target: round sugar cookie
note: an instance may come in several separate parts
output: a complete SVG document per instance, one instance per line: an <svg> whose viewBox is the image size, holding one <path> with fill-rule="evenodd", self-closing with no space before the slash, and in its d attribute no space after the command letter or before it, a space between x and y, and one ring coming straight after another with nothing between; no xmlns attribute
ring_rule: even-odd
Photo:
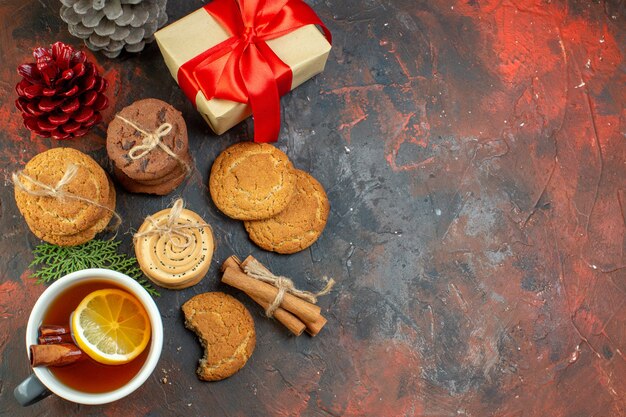
<svg viewBox="0 0 626 417"><path fill-rule="evenodd" d="M231 146L225 150L218 156L213 165L210 173L209 186L211 196L218 209L231 218L243 220L253 220L269 218L282 211L288 204L293 194L295 183L294 169L292 164L284 153L272 145L263 143L242 142Z"/></svg>
<svg viewBox="0 0 626 417"><path fill-rule="evenodd" d="M54 148L39 154L34 157L26 164L23 173L37 181L51 187L55 187L65 174L70 165L75 165L78 169L76 175L62 188L64 192L90 200L102 205L106 204L109 198L109 183L106 173L91 157L77 150L69 148ZM63 199L49 196L36 196L28 193L15 186L15 197L18 208L31 228L36 230L41 234L51 234L66 235L79 233L93 226L101 216L102 208L90 203L72 198ZM28 190L41 191L40 187L32 183L23 176L19 176L20 181Z"/></svg>
<svg viewBox="0 0 626 417"><path fill-rule="evenodd" d="M40 239L52 244L60 246L74 246L83 244L93 239L96 235L104 230L108 225L112 218L116 205L116 192L112 182L109 178L109 199L107 203L103 205L109 208L109 210L101 209L102 210L100 219L92 226L82 231L75 234L64 235L54 234L47 234L40 231L27 222L28 225L34 235Z"/></svg>
<svg viewBox="0 0 626 417"><path fill-rule="evenodd" d="M302 250L313 244L321 234L326 224L330 209L328 198L321 184L309 174L300 170L295 170L296 182L294 195L286 208L275 216L269 219L243 222L251 240L263 249L283 254L291 254Z"/></svg>
<svg viewBox="0 0 626 417"><path fill-rule="evenodd" d="M209 292L194 296L183 304L182 308L185 318L185 326L196 333L205 350L203 358L199 362L199 366L196 371L199 379L207 381L215 381L224 379L234 374L244 366L254 351L256 340L254 322L250 314L243 304L231 296L220 292Z"/></svg>
<svg viewBox="0 0 626 417"><path fill-rule="evenodd" d="M178 232L187 235L187 238L175 232L168 234L155 232L155 225L162 228L167 226L172 208L162 210L151 216L152 220L148 219L140 227L134 240L135 254L141 269L148 278L159 286L171 289L182 289L197 284L206 274L209 270L214 250L214 238L210 227L198 214L184 208L174 224L174 228L187 225L194 227L176 229Z"/></svg>

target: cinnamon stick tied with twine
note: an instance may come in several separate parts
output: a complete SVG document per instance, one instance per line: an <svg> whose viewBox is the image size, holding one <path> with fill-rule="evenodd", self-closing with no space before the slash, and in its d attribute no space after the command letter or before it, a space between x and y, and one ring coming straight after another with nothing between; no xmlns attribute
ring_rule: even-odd
<svg viewBox="0 0 626 417"><path fill-rule="evenodd" d="M326 287L320 292L314 293L297 289L289 278L275 275L254 258L250 256L242 262L239 269L231 266L225 267L222 282L242 290L265 308L267 317L276 317L276 312L280 310L286 310L301 321L306 327L307 332L313 336L317 334L326 323L326 319L321 314L321 308L315 304L319 296L326 294L331 290L334 283L333 279L328 280Z"/></svg>
<svg viewBox="0 0 626 417"><path fill-rule="evenodd" d="M306 325L297 317L279 306L274 313L274 318L282 324L292 333L297 336L300 336L306 328ZM242 272L241 265L241 261L234 255L228 258L222 265L221 269L223 273L227 268L233 268ZM270 303L256 296L248 294L255 302L265 309L269 307Z"/></svg>
<svg viewBox="0 0 626 417"><path fill-rule="evenodd" d="M67 199L79 201L96 206L109 212L114 216L115 222L111 227L112 230L116 230L122 222L121 216L114 210L91 199L78 195L70 193L64 190L65 186L69 184L76 176L78 172L78 166L71 164L66 167L65 173L62 178L53 186L41 182L24 173L23 169L12 174L12 181L14 185L24 192L30 195L42 197L49 197L63 200ZM22 181L23 178L39 189L28 188Z"/></svg>
<svg viewBox="0 0 626 417"><path fill-rule="evenodd" d="M191 229L202 229L211 226L206 223L193 222L181 223L178 222L184 208L184 200L180 197L173 204L169 214L167 220L164 224L160 224L155 220L153 216L149 216L145 219L151 223L152 228L144 232L138 232L133 235L133 239L138 239L147 236L155 236L163 237L167 240L174 246L180 249L184 249L190 246L194 238L193 235L185 231ZM172 239L176 237L179 239Z"/></svg>
<svg viewBox="0 0 626 417"><path fill-rule="evenodd" d="M191 167L177 155L166 145L161 140L170 133L173 127L170 123L163 123L155 130L151 132L143 129L133 122L118 114L114 116L130 126L142 135L143 138L141 144L136 145L131 148L128 153L129 159L136 160L143 158L158 147L159 148L168 155L173 158L186 169L187 174L191 171Z"/></svg>
<svg viewBox="0 0 626 417"><path fill-rule="evenodd" d="M271 318L275 311L281 304L286 294L288 293L307 301L313 304L317 304L317 297L328 294L334 285L334 279L328 280L324 289L316 293L296 289L292 280L284 276L277 276L272 273L257 260L249 256L242 265L245 273L249 276L260 281L268 283L276 287L278 292L275 298L266 310L266 315Z"/></svg>

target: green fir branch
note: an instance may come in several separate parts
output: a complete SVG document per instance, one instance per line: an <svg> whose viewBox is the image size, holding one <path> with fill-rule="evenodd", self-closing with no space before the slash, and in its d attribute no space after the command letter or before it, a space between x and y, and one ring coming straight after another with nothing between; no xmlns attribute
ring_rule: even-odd
<svg viewBox="0 0 626 417"><path fill-rule="evenodd" d="M33 250L34 258L28 268L38 267L39 269L33 273L32 277L37 279L37 284L49 283L78 270L93 268L105 268L120 272L134 279L148 291L153 296L161 296L158 292L144 276L137 263L137 258L118 253L118 248L121 242L112 240L101 240L95 239L81 245L68 247L63 247L46 243L40 244Z"/></svg>

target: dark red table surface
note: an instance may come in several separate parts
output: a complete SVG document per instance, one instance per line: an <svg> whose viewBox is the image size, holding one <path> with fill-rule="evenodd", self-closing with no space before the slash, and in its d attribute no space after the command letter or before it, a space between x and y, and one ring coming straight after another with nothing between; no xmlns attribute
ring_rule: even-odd
<svg viewBox="0 0 626 417"><path fill-rule="evenodd" d="M113 61L92 53L109 81L111 103L104 120L138 98L155 97L170 102L185 114L197 169L185 185L166 198L127 194L118 187L118 209L123 214L122 250L132 253L128 231L179 195L214 227L217 247L212 268L202 283L182 291L164 291L156 301L162 313L166 338L160 364L144 386L124 400L105 406L80 406L52 397L24 410L13 401L12 390L30 371L23 341L30 308L45 287L35 284L28 269L37 240L28 230L14 203L10 175L36 154L54 146L71 146L86 152L110 169L104 148L105 124L82 139L62 142L30 136L14 106L17 64L29 60L31 48L61 40L80 46L58 16L58 0L2 0L0 35L0 158L5 187L0 188L0 416L505 416L602 417L626 415L626 211L625 65L626 41L626 7L623 1L504 0L362 1L317 0L310 2L334 34L334 46L325 72L282 99L282 131L278 146L289 154L297 167L312 173L326 187L332 206L328 226L317 243L302 253L285 257L264 252L249 242L242 224L219 214L207 193L208 170L217 154L230 144L252 138L252 124L248 120L221 137L214 136L172 80L154 44L143 53ZM293 338L242 294L218 284L218 264L231 254L254 254L276 272L292 276L300 287L316 289L323 275L333 276L339 285L320 302L330 322L319 336ZM191 295L218 289L235 295L253 312L257 331L257 348L247 365L231 379L215 383L199 382L194 373L201 349L194 335L184 328L180 307ZM170 22L204 5L201 0L169 0Z"/></svg>

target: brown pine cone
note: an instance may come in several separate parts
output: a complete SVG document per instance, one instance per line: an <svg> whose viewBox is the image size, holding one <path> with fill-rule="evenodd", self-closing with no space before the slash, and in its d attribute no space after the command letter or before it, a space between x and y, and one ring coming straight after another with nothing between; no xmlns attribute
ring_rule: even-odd
<svg viewBox="0 0 626 417"><path fill-rule="evenodd" d="M66 139L83 136L94 125L103 120L100 111L108 106L108 100L104 94L108 84L99 74L93 62L88 62L84 53L60 42L56 42L49 48L37 48L32 52L36 62L23 64L18 67L18 73L24 78L15 86L19 97L15 103L18 109L22 111L25 126L30 130L44 137L52 137L56 139Z"/></svg>

